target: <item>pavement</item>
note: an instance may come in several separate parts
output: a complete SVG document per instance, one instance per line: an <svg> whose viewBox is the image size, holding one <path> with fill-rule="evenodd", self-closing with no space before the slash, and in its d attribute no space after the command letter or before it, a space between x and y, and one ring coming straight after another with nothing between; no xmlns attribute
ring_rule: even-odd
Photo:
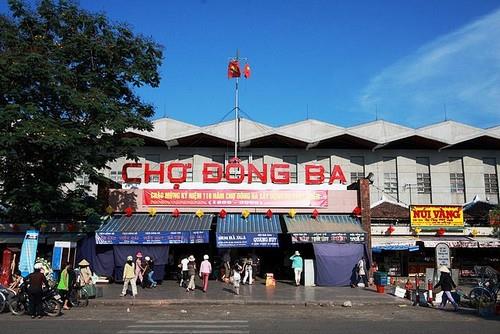
<svg viewBox="0 0 500 334"><path fill-rule="evenodd" d="M294 286L290 281L277 281L276 287L266 287L264 280L255 280L254 285L241 285L239 296L234 293L232 285L218 281L209 281L209 289L205 294L198 285L196 291L188 292L174 281L164 281L154 289L143 289L138 287L138 295L133 299L129 292L126 297L120 297L122 285L117 283L113 284L98 285L102 290L103 296L90 302L99 305L157 305L180 304L196 305L203 304L287 305L303 305L307 304L324 305L341 305L346 301L350 301L353 305L391 305L410 304L410 301L384 293L378 293L373 289L342 287L314 287Z"/></svg>

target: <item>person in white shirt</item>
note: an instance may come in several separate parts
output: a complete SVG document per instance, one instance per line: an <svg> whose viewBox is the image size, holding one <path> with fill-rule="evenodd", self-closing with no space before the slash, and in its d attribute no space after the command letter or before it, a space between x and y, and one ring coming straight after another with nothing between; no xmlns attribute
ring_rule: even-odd
<svg viewBox="0 0 500 334"><path fill-rule="evenodd" d="M179 265L179 267L181 270L181 277L179 285L181 287L187 287L188 277L188 265L189 261L187 257L183 257Z"/></svg>
<svg viewBox="0 0 500 334"><path fill-rule="evenodd" d="M359 284L362 279L363 282L365 287L368 287L368 281L366 273L365 260L363 256L358 262L357 265L357 269L358 277L357 284Z"/></svg>

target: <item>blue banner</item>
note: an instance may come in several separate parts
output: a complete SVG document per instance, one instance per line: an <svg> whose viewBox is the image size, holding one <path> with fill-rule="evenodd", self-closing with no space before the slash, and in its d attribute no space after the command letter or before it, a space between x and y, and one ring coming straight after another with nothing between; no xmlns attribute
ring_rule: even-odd
<svg viewBox="0 0 500 334"><path fill-rule="evenodd" d="M186 244L209 243L209 231L188 231L170 232L164 231L162 232L96 232L96 244L112 244L116 245L133 244Z"/></svg>
<svg viewBox="0 0 500 334"><path fill-rule="evenodd" d="M226 248L249 247L279 247L278 234L274 233L216 233L216 242L218 248Z"/></svg>
<svg viewBox="0 0 500 334"><path fill-rule="evenodd" d="M292 233L291 235L292 243L365 243L366 239L366 234L359 232L324 232L319 233Z"/></svg>
<svg viewBox="0 0 500 334"><path fill-rule="evenodd" d="M37 250L39 233L37 230L27 230L22 246L19 263L19 269L23 277L27 276L34 271L34 262L35 264Z"/></svg>

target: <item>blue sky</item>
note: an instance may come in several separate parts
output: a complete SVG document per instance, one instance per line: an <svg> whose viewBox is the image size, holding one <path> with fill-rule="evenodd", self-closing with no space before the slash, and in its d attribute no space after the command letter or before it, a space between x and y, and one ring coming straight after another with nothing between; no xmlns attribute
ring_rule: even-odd
<svg viewBox="0 0 500 334"><path fill-rule="evenodd" d="M418 127L443 120L446 112L447 118L485 128L500 124L500 1L446 0L343 1L327 0L237 1L195 0L161 1L111 0L103 1L80 0L81 6L92 11L104 11L113 21L126 21L138 32L151 37L165 47L161 87L154 89L146 88L139 91L142 97L157 106L156 118L166 116L198 125L205 125L218 122L234 107L234 81L227 79L227 62L238 47L241 56L247 57L252 68L252 78L241 83L240 108L253 120L276 126L310 118L326 121L342 126L350 126L375 119L378 109L378 118L414 127ZM1 0L0 11L6 11L6 0Z"/></svg>

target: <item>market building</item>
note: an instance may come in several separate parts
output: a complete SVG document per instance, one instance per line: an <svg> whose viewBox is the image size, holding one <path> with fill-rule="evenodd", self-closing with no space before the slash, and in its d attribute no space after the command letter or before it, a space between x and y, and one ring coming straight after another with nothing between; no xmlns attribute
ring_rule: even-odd
<svg viewBox="0 0 500 334"><path fill-rule="evenodd" d="M90 250L94 248L95 262L102 262L97 255L108 254L101 267L111 272L119 273L122 258L114 253L127 254L144 248L162 258L157 264L167 269L160 272L167 276L170 257L175 264L180 256L193 253L198 259L206 252L217 258L229 250L233 259L239 257L259 257L263 270L286 275L287 259L297 248L306 259L316 259L315 265L343 267L345 272L342 279L317 267L313 272L324 276L312 278L323 285L345 284L345 276L353 261L361 256L372 257L394 276L405 276L423 270L434 263L433 251L437 243L445 242L452 248L453 266L465 272L470 269L474 255L486 253L480 260L499 267L500 245L489 213L499 202L500 127L481 129L451 121L447 121L415 129L380 120L347 128L314 120L307 120L279 127L272 127L245 119L238 121L237 161L234 157L235 121L229 121L201 127L166 118L155 120L153 132L130 132L126 135L144 138L145 145L137 149L138 161L131 161L123 158L109 164L106 174L118 187L109 191L110 219L97 230L94 243L85 246ZM460 210L461 218L451 219L451 226L426 226L426 221L418 223L411 220L412 210L429 210L430 206ZM340 254L351 256L348 266L339 262ZM472 210L482 205L482 210Z"/></svg>

